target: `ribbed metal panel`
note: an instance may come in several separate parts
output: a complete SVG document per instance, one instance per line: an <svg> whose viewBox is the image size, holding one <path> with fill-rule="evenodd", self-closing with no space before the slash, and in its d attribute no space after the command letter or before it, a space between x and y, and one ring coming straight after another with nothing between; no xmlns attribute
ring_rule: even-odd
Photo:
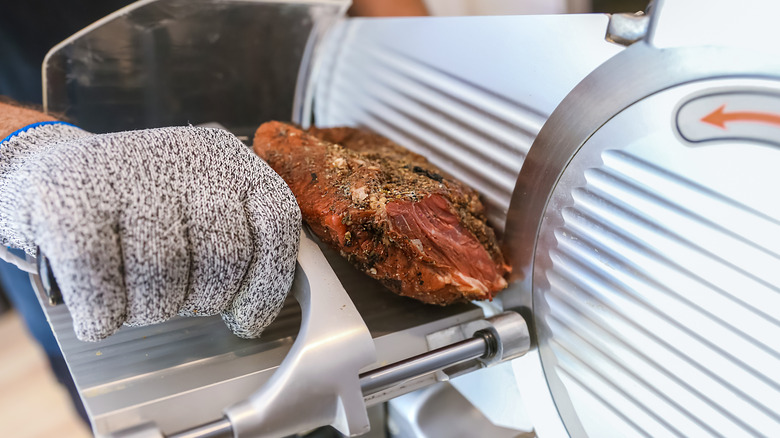
<svg viewBox="0 0 780 438"><path fill-rule="evenodd" d="M617 131L628 133L642 122L623 125L615 120L603 135L595 137L572 162L553 193L540 236L535 282L541 301L534 304L544 315L543 336L551 386L558 395L558 407L573 435L579 435L579 425L589 436L780 436L780 219L778 201L763 196L780 186L780 175L763 172L768 159L780 164L780 152L770 146L734 143L694 148L670 136L658 135L651 141L630 142L623 150L609 147L627 138L608 138ZM622 118L642 116L640 111L633 111ZM663 115L663 104L656 109Z"/></svg>
<svg viewBox="0 0 780 438"><path fill-rule="evenodd" d="M596 66L620 50L598 38L581 38L581 34L602 35L607 16L592 15L571 17L479 17L430 20L349 20L331 32L318 57L314 121L319 126L347 125L364 127L384 135L423 155L446 171L478 190L483 196L491 223L499 230L503 230L511 194L524 158L544 122L557 104L576 83ZM562 32L551 35L540 46L538 37L552 28ZM570 57L566 59L549 55L564 50Z"/></svg>

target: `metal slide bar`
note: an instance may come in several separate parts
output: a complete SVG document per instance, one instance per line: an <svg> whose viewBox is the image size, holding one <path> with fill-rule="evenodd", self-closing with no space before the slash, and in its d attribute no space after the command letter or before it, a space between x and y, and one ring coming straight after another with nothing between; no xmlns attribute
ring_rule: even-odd
<svg viewBox="0 0 780 438"><path fill-rule="evenodd" d="M439 348L423 354L360 374L360 385L364 396L368 396L380 390L425 374L459 364L466 361L488 356L496 348L491 348L490 343L493 338L483 334L488 332L476 333L474 337Z"/></svg>

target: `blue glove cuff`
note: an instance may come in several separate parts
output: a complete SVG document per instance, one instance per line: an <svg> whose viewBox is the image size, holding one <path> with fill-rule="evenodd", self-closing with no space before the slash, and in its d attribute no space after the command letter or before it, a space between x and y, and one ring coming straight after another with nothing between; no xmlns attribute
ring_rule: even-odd
<svg viewBox="0 0 780 438"><path fill-rule="evenodd" d="M28 125L15 131L7 136L0 142L0 146L6 142L12 139L13 137L23 133L31 129L36 128L41 126L50 125L61 124L69 126L76 127L76 126L66 122L58 121L42 121L44 122L39 122Z"/></svg>

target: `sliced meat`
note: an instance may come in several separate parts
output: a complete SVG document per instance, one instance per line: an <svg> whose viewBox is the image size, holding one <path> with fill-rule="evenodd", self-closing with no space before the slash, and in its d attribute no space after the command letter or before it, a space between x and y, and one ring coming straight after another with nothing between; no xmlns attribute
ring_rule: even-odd
<svg viewBox="0 0 780 438"><path fill-rule="evenodd" d="M510 271L504 260L492 229L487 225L483 206L476 192L443 172L419 155L408 151L379 135L350 128L311 129L307 132L289 124L270 122L259 127L254 137L254 150L282 176L295 194L306 222L323 241L337 250L358 268L380 281L392 291L427 303L443 305L463 301L489 299L507 285L505 277Z"/></svg>

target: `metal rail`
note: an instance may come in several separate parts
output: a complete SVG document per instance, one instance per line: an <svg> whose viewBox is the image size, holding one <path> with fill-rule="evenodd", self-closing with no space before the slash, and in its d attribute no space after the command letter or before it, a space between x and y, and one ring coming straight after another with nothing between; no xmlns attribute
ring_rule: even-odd
<svg viewBox="0 0 780 438"><path fill-rule="evenodd" d="M490 344L495 340L489 332L478 332L474 337L458 342L394 363L363 373L359 377L361 389L364 396L368 396L381 390L426 374L471 360L489 355L491 351L495 351Z"/></svg>
<svg viewBox="0 0 780 438"><path fill-rule="evenodd" d="M224 417L221 419L184 431L167 436L170 438L226 438L234 436L231 423Z"/></svg>

